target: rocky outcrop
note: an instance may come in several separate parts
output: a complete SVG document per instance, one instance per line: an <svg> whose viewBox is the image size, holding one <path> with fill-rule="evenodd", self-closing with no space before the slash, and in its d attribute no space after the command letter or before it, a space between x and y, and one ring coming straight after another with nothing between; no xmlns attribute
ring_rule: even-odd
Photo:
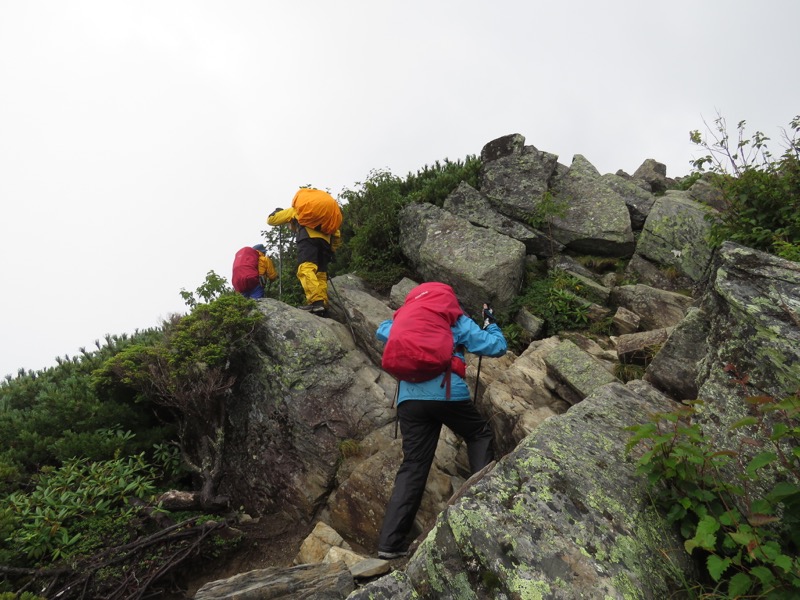
<svg viewBox="0 0 800 600"><path fill-rule="evenodd" d="M481 306L485 301L499 308L507 307L519 292L525 265L525 245L518 241L489 229L474 226L466 220L429 204L411 204L402 209L399 216L402 250L425 280L439 280L452 286L462 303L468 306Z"/></svg>
<svg viewBox="0 0 800 600"><path fill-rule="evenodd" d="M625 426L645 421L651 412L670 409L671 401L644 385L613 384L603 387L563 415L547 420L454 504L446 509L408 564L403 578L386 577L364 586L350 596L351 600L401 598L481 598L522 597L572 600L576 598L629 598L660 599L678 588L691 567L675 532L659 524L644 481L635 474L635 467L625 452Z"/></svg>
<svg viewBox="0 0 800 600"><path fill-rule="evenodd" d="M711 250L706 240L710 225L705 216L711 211L708 207L690 199L686 192L670 192L665 196L658 198L651 209L636 247L636 252L645 258L666 267L674 267L697 283L705 277L711 255Z"/></svg>
<svg viewBox="0 0 800 600"><path fill-rule="evenodd" d="M236 394L231 400L228 411L230 424L226 445L224 490L251 514L284 511L301 520L310 519L328 497L337 471L342 441L361 437L363 431L377 429L393 420L390 395L391 378L380 371L355 345L347 326L329 320L321 328L319 318L271 299L261 299L258 304L263 319Z"/></svg>
<svg viewBox="0 0 800 600"><path fill-rule="evenodd" d="M553 237L565 245L567 249L582 253L624 257L632 255L634 250L634 243L630 217L626 204L622 197L607 184L596 169L582 155L576 155L569 169L554 182L553 190L556 200L563 209L553 216L551 221Z"/></svg>
<svg viewBox="0 0 800 600"><path fill-rule="evenodd" d="M733 428L729 426L750 414L750 405L743 400L747 397L765 396L782 399L800 390L800 264L788 261L732 243L724 243L713 264L714 277L710 289L703 299L702 308L708 319L708 335L706 339L706 354L700 362L698 378L698 398L705 401L700 419L706 430L720 440L721 446L742 451L745 464L750 457L769 448L769 443L753 427Z"/></svg>
<svg viewBox="0 0 800 600"><path fill-rule="evenodd" d="M549 190L551 181L556 171L558 156L545 152L541 152L534 147L524 145L525 138L517 133L489 142L481 151L482 165L480 191L487 196L499 212L518 221L525 222L535 216L537 207Z"/></svg>
<svg viewBox="0 0 800 600"><path fill-rule="evenodd" d="M390 598L667 598L695 576L681 540L652 505L645 481L635 473L636 455L626 454L627 426L646 422L653 412L671 410L678 400L702 399L700 421L729 447L738 447L747 430L728 430L747 411L743 395L786 395L800 388L800 270L799 266L728 242L714 254L703 241L709 207L684 194L654 195L671 182L657 162L646 162L633 177L622 174L602 176L580 155L568 169L515 133L485 145L480 190L461 185L441 207L410 204L400 215L403 249L421 280L440 280L452 284L464 306L477 308L487 300L502 308L527 336L522 352L491 359L468 356L467 378L478 408L492 423L498 462L470 478L463 442L444 428L414 530L413 554L403 569L376 579L386 562L370 560L402 450L394 424L395 381L378 369L382 346L374 337L375 327L398 307L416 282L404 278L383 298L352 273L332 279L331 319L322 319L269 299L258 300L263 322L229 406L224 491L253 514L282 513L318 527L292 569L253 572L203 588L197 598L249 597ZM593 297L596 325L612 328L617 337L566 332L540 340L545 324L513 303L526 271L569 271ZM565 216L549 215L549 231L561 246L530 237L529 220L547 193L566 204ZM645 378L622 384L614 375L621 362L644 363ZM570 256L578 251L622 260L610 268ZM642 232L634 249L632 230Z"/></svg>
<svg viewBox="0 0 800 600"><path fill-rule="evenodd" d="M324 562L300 565L286 569L271 568L246 572L228 579L210 582L201 587L193 597L197 600L238 600L246 598L258 599L337 600L345 599L355 588L354 580L346 564L340 561L328 563Z"/></svg>
<svg viewBox="0 0 800 600"><path fill-rule="evenodd" d="M563 245L544 233L518 221L512 219L496 211L489 199L463 181L445 200L443 207L447 211L465 218L475 225L492 229L499 233L522 242L525 246L527 254L532 254L548 256L563 250Z"/></svg>

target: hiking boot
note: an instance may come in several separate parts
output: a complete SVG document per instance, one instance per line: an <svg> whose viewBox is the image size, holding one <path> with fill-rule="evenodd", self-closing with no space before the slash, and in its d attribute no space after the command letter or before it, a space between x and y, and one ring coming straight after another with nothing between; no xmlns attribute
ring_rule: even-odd
<svg viewBox="0 0 800 600"><path fill-rule="evenodd" d="M398 558L404 557L407 555L407 551L378 551L378 558L385 560L392 560Z"/></svg>
<svg viewBox="0 0 800 600"><path fill-rule="evenodd" d="M297 307L301 310L308 311L317 314L324 313L325 309L325 304L323 300L318 300L308 305Z"/></svg>

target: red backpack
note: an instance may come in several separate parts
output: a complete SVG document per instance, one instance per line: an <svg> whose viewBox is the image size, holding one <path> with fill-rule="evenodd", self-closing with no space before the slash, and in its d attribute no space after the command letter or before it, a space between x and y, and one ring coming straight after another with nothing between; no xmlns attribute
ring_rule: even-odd
<svg viewBox="0 0 800 600"><path fill-rule="evenodd" d="M402 307L395 311L389 337L384 348L382 359L382 368L397 379L412 382L427 381L443 373L453 371L464 377L465 363L453 355L454 340L451 328L463 313L452 287L438 282L428 282L417 286L409 292ZM449 393L449 377L447 381Z"/></svg>
<svg viewBox="0 0 800 600"><path fill-rule="evenodd" d="M259 282L258 264L259 258L259 252L251 247L244 247L236 253L233 265L232 282L232 286L237 292L244 293L253 289Z"/></svg>

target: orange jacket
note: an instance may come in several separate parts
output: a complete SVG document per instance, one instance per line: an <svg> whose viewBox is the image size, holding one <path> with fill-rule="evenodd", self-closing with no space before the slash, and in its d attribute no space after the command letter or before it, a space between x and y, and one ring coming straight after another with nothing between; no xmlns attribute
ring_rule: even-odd
<svg viewBox="0 0 800 600"><path fill-rule="evenodd" d="M267 224L273 226L278 226L288 224L293 231L297 231L299 224L296 219L297 213L293 207L276 211L271 214L267 220ZM329 235L308 227L303 227L311 238L322 238L330 244L334 252L340 247L342 241L339 229L333 235Z"/></svg>

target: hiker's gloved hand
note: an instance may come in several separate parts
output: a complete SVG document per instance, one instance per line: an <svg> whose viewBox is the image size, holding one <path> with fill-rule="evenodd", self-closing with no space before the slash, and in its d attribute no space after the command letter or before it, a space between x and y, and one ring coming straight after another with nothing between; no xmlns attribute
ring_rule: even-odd
<svg viewBox="0 0 800 600"><path fill-rule="evenodd" d="M496 323L496 320L493 314L493 311L489 304L484 303L483 308L483 320L484 318L483 327L484 329L491 324Z"/></svg>

